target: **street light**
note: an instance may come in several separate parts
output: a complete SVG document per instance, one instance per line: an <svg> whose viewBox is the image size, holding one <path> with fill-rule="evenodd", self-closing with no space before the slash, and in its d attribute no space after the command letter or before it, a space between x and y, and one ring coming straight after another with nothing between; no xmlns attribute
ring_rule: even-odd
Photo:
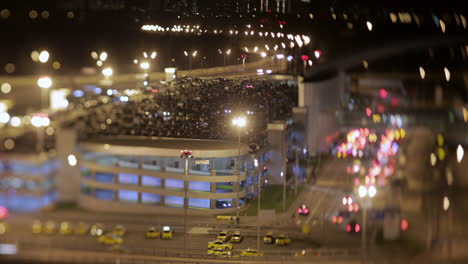
<svg viewBox="0 0 468 264"><path fill-rule="evenodd" d="M104 68L102 71L102 74L106 77L108 78L113 75L113 69L109 67L106 67L108 68Z"/></svg>
<svg viewBox="0 0 468 264"><path fill-rule="evenodd" d="M366 246L367 248L367 240L366 242L367 237L366 232L367 234L367 211L368 209L371 205L371 199L376 196L377 191L375 187L370 185L369 189L362 185L358 188L358 192L360 199L361 197L361 207L363 208L362 219L362 227L363 225L362 233L361 244L362 263L366 263L367 257Z"/></svg>
<svg viewBox="0 0 468 264"><path fill-rule="evenodd" d="M48 94L47 90L53 85L53 81L52 81L51 77L47 76L42 76L37 79L37 84L41 89L41 107L44 108L46 107L47 98Z"/></svg>
<svg viewBox="0 0 468 264"><path fill-rule="evenodd" d="M190 51L190 55L188 51L184 51L184 55L189 58L189 68L191 72L192 68L192 57L196 57L198 52L196 50L191 52Z"/></svg>
<svg viewBox="0 0 468 264"><path fill-rule="evenodd" d="M49 59L50 55L48 51L44 50L45 51L41 51L39 55L39 61L42 63L46 63Z"/></svg>
<svg viewBox="0 0 468 264"><path fill-rule="evenodd" d="M464 153L463 147L460 145L458 145L456 153L457 157L457 162L460 163L461 163L462 159L463 159Z"/></svg>
<svg viewBox="0 0 468 264"><path fill-rule="evenodd" d="M226 64L226 55L230 55L231 53L231 49L230 49L223 51L220 49L218 49L219 54L223 55L223 66L227 65Z"/></svg>
<svg viewBox="0 0 468 264"><path fill-rule="evenodd" d="M151 67L150 66L149 62L143 61L145 62L140 63L140 68L146 71L147 70Z"/></svg>
<svg viewBox="0 0 468 264"><path fill-rule="evenodd" d="M186 227L186 220L187 216L188 202L187 191L189 187L188 179L189 171L188 160L194 158L190 150L182 150L181 153L180 157L185 159L184 176L184 256L186 252L186 236L187 232Z"/></svg>
<svg viewBox="0 0 468 264"><path fill-rule="evenodd" d="M239 214L239 207L240 209L239 202L240 182L240 168L241 138L241 128L245 126L246 124L246 118L244 117L237 117L233 118L232 123L233 125L238 127L238 151L237 160L235 168L237 175L237 191L236 189L237 194L236 203L236 216L238 220Z"/></svg>

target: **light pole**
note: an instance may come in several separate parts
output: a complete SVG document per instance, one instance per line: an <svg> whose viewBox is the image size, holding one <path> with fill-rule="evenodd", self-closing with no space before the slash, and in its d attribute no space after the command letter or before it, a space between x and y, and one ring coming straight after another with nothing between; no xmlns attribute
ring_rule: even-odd
<svg viewBox="0 0 468 264"><path fill-rule="evenodd" d="M145 77L144 84L146 86L150 85L149 84L149 70L151 67L150 59L151 60L155 60L157 56L157 52L153 51L149 54L149 53L145 51L141 54L143 54L143 58L140 63L139 66L144 72ZM139 59L135 59L133 60L134 64L138 64L139 63Z"/></svg>
<svg viewBox="0 0 468 264"><path fill-rule="evenodd" d="M237 191L236 200L236 214L237 220L239 217L239 208L240 210L239 202L240 182L240 165L241 145L241 128L245 126L246 124L246 118L244 117L236 117L232 119L232 124L238 127L238 150L237 161L235 164L235 168L237 176L237 185L236 183L237 188L236 193Z"/></svg>
<svg viewBox="0 0 468 264"><path fill-rule="evenodd" d="M259 172L257 176L258 177L257 195L257 201L258 199L257 208L257 250L260 250L260 213L261 205L260 207L261 199L261 173ZM257 168L258 166L258 162L259 161L255 160L257 163L255 164Z"/></svg>
<svg viewBox="0 0 468 264"><path fill-rule="evenodd" d="M245 61L247 57L246 53L245 55L244 53L242 56L241 54L242 62L242 72L245 72Z"/></svg>
<svg viewBox="0 0 468 264"><path fill-rule="evenodd" d="M189 69L191 72L192 68L192 57L194 57L194 59L197 55L197 51L195 50L196 51L192 51L189 53L188 51L184 51L184 55L189 58Z"/></svg>
<svg viewBox="0 0 468 264"><path fill-rule="evenodd" d="M227 65L226 64L226 55L230 55L231 53L231 49L225 50L224 52L220 49L218 49L219 54L223 55L223 66Z"/></svg>
<svg viewBox="0 0 468 264"><path fill-rule="evenodd" d="M47 102L48 100L48 91L51 87L53 84L52 78L48 76L42 76L37 79L37 84L41 89L41 108L47 108L48 106Z"/></svg>
<svg viewBox="0 0 468 264"><path fill-rule="evenodd" d="M180 157L185 159L184 176L184 256L186 253L186 235L187 237L186 223L188 204L188 200L187 193L189 186L188 179L189 171L188 160L193 158L191 151L187 150L183 150L181 151L181 155Z"/></svg>
<svg viewBox="0 0 468 264"><path fill-rule="evenodd" d="M359 197L361 198L361 204L363 209L362 218L362 222L363 230L362 228L361 247L361 263L365 264L367 260L367 211L368 209L371 205L371 199L375 196L377 191L375 187L371 186L367 188L365 186L361 185L358 190Z"/></svg>

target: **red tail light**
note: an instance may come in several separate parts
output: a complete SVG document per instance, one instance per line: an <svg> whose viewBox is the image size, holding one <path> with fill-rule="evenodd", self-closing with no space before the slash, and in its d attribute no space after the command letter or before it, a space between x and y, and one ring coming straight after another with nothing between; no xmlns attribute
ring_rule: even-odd
<svg viewBox="0 0 468 264"><path fill-rule="evenodd" d="M347 232L351 232L351 225L349 224L347 224L346 229Z"/></svg>
<svg viewBox="0 0 468 264"><path fill-rule="evenodd" d="M360 228L361 229L359 224L356 224L355 227L355 232L360 232Z"/></svg>

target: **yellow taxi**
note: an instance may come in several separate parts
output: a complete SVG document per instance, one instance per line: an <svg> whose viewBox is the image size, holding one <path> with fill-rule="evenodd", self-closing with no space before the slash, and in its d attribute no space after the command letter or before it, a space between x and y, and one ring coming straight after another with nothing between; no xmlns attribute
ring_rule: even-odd
<svg viewBox="0 0 468 264"><path fill-rule="evenodd" d="M93 224L90 229L90 235L93 236L99 236L103 235L104 231L104 228L102 224L96 223L98 224Z"/></svg>
<svg viewBox="0 0 468 264"><path fill-rule="evenodd" d="M243 237L240 232L241 231L238 231L234 233L231 238L231 243L241 243L243 239Z"/></svg>
<svg viewBox="0 0 468 264"><path fill-rule="evenodd" d="M289 245L291 243L291 239L286 236L287 235L281 234L280 235L279 234L277 238L276 236L275 243L276 245L281 246Z"/></svg>
<svg viewBox="0 0 468 264"><path fill-rule="evenodd" d="M167 239L169 240L173 238L173 230L168 226L163 226L161 238L163 239Z"/></svg>
<svg viewBox="0 0 468 264"><path fill-rule="evenodd" d="M263 239L264 244L273 244L275 241L275 239L272 232L268 232L268 234L267 232Z"/></svg>
<svg viewBox="0 0 468 264"><path fill-rule="evenodd" d="M0 235L3 235L7 232L8 226L5 222L0 222Z"/></svg>
<svg viewBox="0 0 468 264"><path fill-rule="evenodd" d="M227 231L223 230L225 231L221 231L217 237L217 239L223 241L223 242L227 242L231 237L231 233Z"/></svg>
<svg viewBox="0 0 468 264"><path fill-rule="evenodd" d="M160 237L160 232L154 227L149 227L146 233L146 236L145 237L149 239L152 239Z"/></svg>
<svg viewBox="0 0 468 264"><path fill-rule="evenodd" d="M254 249L248 248L250 249L244 250L242 251L240 255L241 256L263 256L264 254L264 253L257 250L258 249Z"/></svg>
<svg viewBox="0 0 468 264"><path fill-rule="evenodd" d="M116 225L113 230L112 233L119 236L124 236L126 232L126 228L122 225Z"/></svg>
<svg viewBox="0 0 468 264"><path fill-rule="evenodd" d="M32 226L32 233L35 234L40 234L42 231L42 222L39 220L34 220Z"/></svg>
<svg viewBox="0 0 468 264"><path fill-rule="evenodd" d="M56 228L56 224L52 221L47 221L45 224L44 230L45 234L49 234L49 235L54 233Z"/></svg>
<svg viewBox="0 0 468 264"><path fill-rule="evenodd" d="M207 251L208 255L213 256L223 256L227 257L232 256L232 253L230 251L224 250L220 248L213 248L215 249L210 249Z"/></svg>
<svg viewBox="0 0 468 264"><path fill-rule="evenodd" d="M79 222L76 226L74 230L74 233L78 235L85 235L88 231L88 227L85 223L81 222Z"/></svg>
<svg viewBox="0 0 468 264"><path fill-rule="evenodd" d="M232 244L228 243L225 243L221 240L217 240L209 242L208 243L208 249L217 249L232 250L233 247Z"/></svg>
<svg viewBox="0 0 468 264"><path fill-rule="evenodd" d="M68 222L63 222L60 224L60 228L59 230L60 234L65 235L73 234L71 233L73 232L72 225Z"/></svg>
<svg viewBox="0 0 468 264"><path fill-rule="evenodd" d="M123 238L119 236L112 233L108 233L104 235L103 235L98 238L98 242L107 245L119 245L123 243Z"/></svg>

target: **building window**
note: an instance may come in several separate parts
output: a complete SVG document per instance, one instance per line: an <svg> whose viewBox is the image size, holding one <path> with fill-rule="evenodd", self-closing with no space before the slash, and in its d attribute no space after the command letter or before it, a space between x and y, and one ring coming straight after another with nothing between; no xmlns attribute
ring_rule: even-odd
<svg viewBox="0 0 468 264"><path fill-rule="evenodd" d="M206 192L210 192L210 187L211 183L209 182L200 182L193 181L189 182L189 190L192 191Z"/></svg>
<svg viewBox="0 0 468 264"><path fill-rule="evenodd" d="M142 193L142 203L145 204L158 204L161 202L161 198L160 195L153 194L149 193Z"/></svg>
<svg viewBox="0 0 468 264"><path fill-rule="evenodd" d="M128 184L137 185L138 183L138 175L132 174L123 173L119 173L119 183L124 184Z"/></svg>
<svg viewBox="0 0 468 264"><path fill-rule="evenodd" d="M193 198L189 198L189 208L193 208L208 209L210 208L210 199L203 199Z"/></svg>
<svg viewBox="0 0 468 264"><path fill-rule="evenodd" d="M166 188L171 189L184 189L184 182L183 180L171 179L166 179Z"/></svg>
<svg viewBox="0 0 468 264"><path fill-rule="evenodd" d="M134 191L126 190L119 190L119 200L122 201L134 203L137 203L138 201L138 192Z"/></svg>
<svg viewBox="0 0 468 264"><path fill-rule="evenodd" d="M184 207L184 197L172 196L166 196L165 199L165 204L166 206L182 208Z"/></svg>
<svg viewBox="0 0 468 264"><path fill-rule="evenodd" d="M114 181L114 175L113 173L103 172L96 172L96 180L99 182L109 183L113 183Z"/></svg>
<svg viewBox="0 0 468 264"><path fill-rule="evenodd" d="M97 199L106 200L114 200L114 192L113 190L101 189L97 189L96 188L95 193Z"/></svg>
<svg viewBox="0 0 468 264"><path fill-rule="evenodd" d="M157 177L149 176L142 176L142 186L149 186L160 187L161 185L161 178Z"/></svg>

